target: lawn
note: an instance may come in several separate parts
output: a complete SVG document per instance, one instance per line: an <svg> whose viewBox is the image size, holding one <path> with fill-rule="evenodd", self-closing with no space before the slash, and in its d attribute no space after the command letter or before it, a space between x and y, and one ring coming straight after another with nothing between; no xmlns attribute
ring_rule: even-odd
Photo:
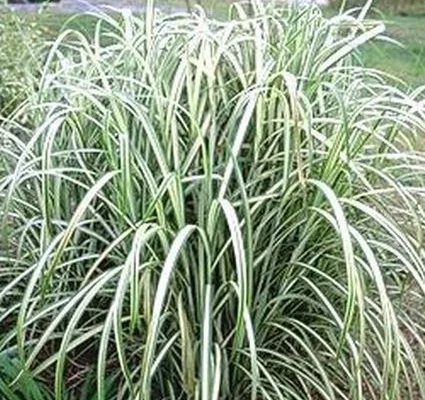
<svg viewBox="0 0 425 400"><path fill-rule="evenodd" d="M399 77L414 86L425 85L425 16L388 16L385 20L388 36L400 42L403 46L397 46L392 43L380 42L375 42L365 47L363 51L364 62L366 66L371 66L382 70Z"/></svg>

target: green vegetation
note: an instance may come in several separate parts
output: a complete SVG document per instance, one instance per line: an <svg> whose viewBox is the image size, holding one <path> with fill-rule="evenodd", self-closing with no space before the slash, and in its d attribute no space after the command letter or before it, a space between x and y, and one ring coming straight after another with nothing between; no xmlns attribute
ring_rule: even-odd
<svg viewBox="0 0 425 400"><path fill-rule="evenodd" d="M419 2L406 2L402 3L374 1L375 10L380 12L374 14L377 19L384 19L386 27L386 36L400 43L400 45L383 41L376 41L372 44L363 47L361 59L365 66L382 70L416 87L425 84L425 12ZM40 14L28 13L24 14L25 19L42 30L49 38L53 38L61 31L67 28L79 30L88 36L93 36L97 19L92 16L84 15L77 18L67 13L46 11ZM226 18L228 11L229 0L216 1L205 3L201 1L202 6L207 6L206 11L211 15L217 15L222 18ZM167 8L178 7L184 9L187 3L182 0L162 0L161 4ZM347 6L354 6L361 3L353 3L347 2ZM335 14L335 8L332 12L325 10L327 15ZM0 21L8 18L3 15ZM194 1L189 3L193 7ZM17 31L13 31L17 38ZM398 10L398 14L394 12Z"/></svg>
<svg viewBox="0 0 425 400"><path fill-rule="evenodd" d="M414 146L425 132L425 94L391 80L386 75L357 65L362 47L383 33L383 24L347 14L327 20L319 8L275 8L253 1L249 11L236 5L229 21L217 21L202 15L175 15L153 14L91 17L92 35L84 35L78 25L70 25L40 57L42 67L24 71L29 80L22 103L0 119L0 264L0 397L13 400L86 399L261 399L282 400L425 399L424 330L425 255L423 251L425 154Z"/></svg>
<svg viewBox="0 0 425 400"><path fill-rule="evenodd" d="M362 50L362 61L366 66L376 68L403 80L414 87L425 84L425 2L422 0L374 0L369 15L384 21L386 26L386 31L385 36L389 37L393 42L383 41L377 41L370 45L365 46ZM346 0L344 3L346 7L358 7L365 3L365 0ZM334 1L334 11L340 7L343 0ZM399 42L398 46L394 41Z"/></svg>
<svg viewBox="0 0 425 400"><path fill-rule="evenodd" d="M421 14L425 17L425 4L423 0L373 0L373 7L387 13L399 14L406 15L417 15ZM362 7L366 2L366 0L330 0L335 6L340 7L343 5L348 8L358 7Z"/></svg>
<svg viewBox="0 0 425 400"><path fill-rule="evenodd" d="M2 15L0 19L0 95L0 115L9 112L25 99L28 87L31 86L31 80L27 80L29 75L27 72L38 68L38 63L37 54L42 46L44 38L44 33L40 26L36 21L28 21L22 18L17 14L0 8Z"/></svg>
<svg viewBox="0 0 425 400"><path fill-rule="evenodd" d="M374 67L387 72L404 80L414 86L425 85L425 16L391 16L386 20L387 31L386 35L399 42L401 46L395 45L394 43L376 42L366 47L362 54L365 65Z"/></svg>

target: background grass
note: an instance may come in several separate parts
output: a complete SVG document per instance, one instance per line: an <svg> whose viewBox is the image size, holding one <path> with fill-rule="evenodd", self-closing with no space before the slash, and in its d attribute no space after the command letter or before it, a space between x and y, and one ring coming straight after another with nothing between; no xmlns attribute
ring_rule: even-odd
<svg viewBox="0 0 425 400"><path fill-rule="evenodd" d="M400 47L391 43L376 42L366 45L362 52L363 60L366 66L370 66L387 72L401 78L412 85L417 86L425 84L425 16L407 16L393 15L385 18L385 22L387 29L387 36L400 42L403 47Z"/></svg>
<svg viewBox="0 0 425 400"><path fill-rule="evenodd" d="M373 5L376 9L379 9L388 13L407 15L425 15L425 3L421 0L374 0ZM367 0L330 0L334 7L340 7L343 1L348 8L353 7L358 7L364 4Z"/></svg>

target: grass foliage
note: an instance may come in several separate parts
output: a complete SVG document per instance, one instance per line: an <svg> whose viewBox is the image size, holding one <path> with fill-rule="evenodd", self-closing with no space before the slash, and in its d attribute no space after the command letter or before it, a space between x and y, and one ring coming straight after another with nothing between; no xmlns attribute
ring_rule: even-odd
<svg viewBox="0 0 425 400"><path fill-rule="evenodd" d="M423 0L373 0L373 7L377 10L387 13L394 13L402 15L425 15L425 5ZM366 2L366 0L330 0L331 5L350 7L362 7Z"/></svg>
<svg viewBox="0 0 425 400"><path fill-rule="evenodd" d="M40 61L38 57L40 48L43 46L43 40L44 32L43 27L38 24L36 20L30 21L5 7L0 3L0 95L0 115L7 115L20 103L24 100L29 91L28 88L32 87L34 71L38 69L40 65Z"/></svg>
<svg viewBox="0 0 425 400"><path fill-rule="evenodd" d="M372 66L389 73L402 79L414 86L425 85L425 48L423 44L425 40L425 18L417 16L409 17L399 17L393 16L386 21L387 35L401 44L401 46L390 42L373 42L372 44L364 46L362 53L362 61L368 66Z"/></svg>
<svg viewBox="0 0 425 400"><path fill-rule="evenodd" d="M97 33L91 41L77 31L65 30L52 46L37 86L22 106L1 122L0 187L2 240L0 246L0 356L10 368L0 368L0 393L7 398L74 399L296 399L425 399L425 381L421 363L423 351L425 269L423 248L425 155L414 147L425 131L424 91L404 92L383 74L354 64L356 49L384 32L382 23L344 14L326 20L317 7L279 9L253 1L249 11L235 4L228 22L215 21L202 14L161 15L151 10L143 18L125 12L121 20L99 14Z"/></svg>

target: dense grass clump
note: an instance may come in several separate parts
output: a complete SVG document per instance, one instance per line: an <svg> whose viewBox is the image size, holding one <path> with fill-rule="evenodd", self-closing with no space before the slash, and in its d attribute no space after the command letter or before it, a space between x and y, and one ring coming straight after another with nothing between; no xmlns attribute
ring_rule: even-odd
<svg viewBox="0 0 425 400"><path fill-rule="evenodd" d="M317 7L278 9L253 2L247 13L236 4L228 22L217 22L201 14L161 16L150 9L144 18L124 13L121 20L99 14L97 33L92 41L75 31L65 31L53 45L35 92L0 126L2 136L0 182L2 236L0 259L0 356L8 368L0 367L0 393L8 398L137 399L425 399L425 385L421 359L423 348L425 271L423 247L425 155L414 147L425 131L425 110L421 89L407 94L392 87L385 74L355 66L355 49L383 32L383 24L347 14L326 20ZM26 125L18 125L24 113Z"/></svg>

